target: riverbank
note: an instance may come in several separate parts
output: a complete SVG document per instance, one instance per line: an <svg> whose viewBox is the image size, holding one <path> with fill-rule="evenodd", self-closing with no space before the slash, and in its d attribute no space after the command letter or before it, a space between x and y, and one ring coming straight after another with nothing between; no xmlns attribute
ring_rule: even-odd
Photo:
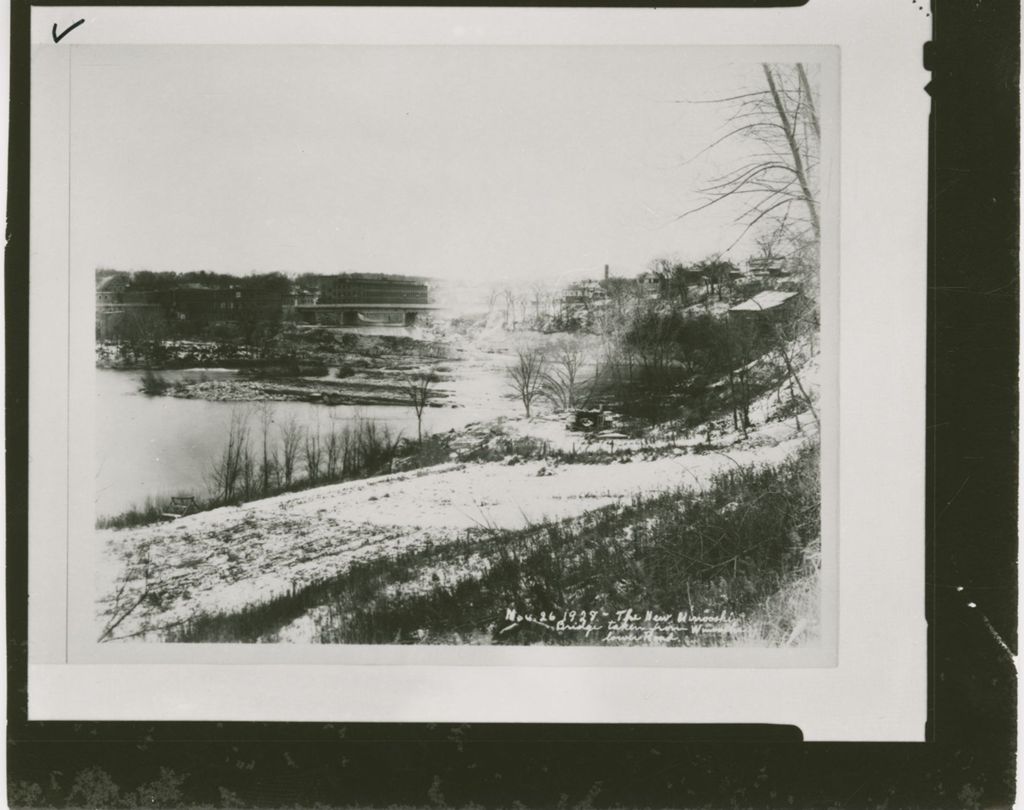
<svg viewBox="0 0 1024 810"><path fill-rule="evenodd" d="M280 327L272 336L248 342L239 337L220 340L177 338L165 338L150 340L97 340L96 345L96 367L123 370L164 370L194 368L255 368L285 364L315 366L344 365L347 359L367 365L391 365L395 358L421 357L438 359L446 356L450 340L443 332L414 328L399 328L387 332L377 329L335 329L287 324Z"/></svg>
<svg viewBox="0 0 1024 810"><path fill-rule="evenodd" d="M494 425L478 425L447 438L456 459L429 467L311 489L211 511L140 529L99 531L98 611L105 639L162 639L198 616L243 610L343 573L355 564L460 542L472 545L499 530L513 530L565 520L676 488L701 489L718 473L734 467L783 461L809 440L792 421L768 421L745 437L723 434L714 450L702 445L700 437L654 440L643 438L586 442L555 419L506 419L497 431ZM480 447L491 447L489 458L517 445L536 449L497 460L477 461ZM443 577L471 577L474 566L468 562L450 567Z"/></svg>
<svg viewBox="0 0 1024 810"><path fill-rule="evenodd" d="M374 406L409 405L409 380L428 376L431 381L428 407L473 407L484 393L489 404L495 402L494 392L504 390L505 353L491 349L478 349L454 337L444 340L420 340L402 336L363 335L320 329L292 333L278 341L269 351L257 352L253 347L188 341L168 341L161 345L164 360L149 366L118 359L122 347L112 343L97 343L97 367L120 371L139 371L138 390L148 395L223 402L291 401L330 405ZM205 370L235 371L212 378Z"/></svg>
<svg viewBox="0 0 1024 810"><path fill-rule="evenodd" d="M333 405L408 405L407 379L397 374L388 379L368 379L357 376L338 380L327 377L284 377L273 379L254 378L243 373L235 379L180 381L169 385L160 393L165 396L220 402L294 401ZM429 407L459 407L450 401L450 392L442 387L446 377L424 369L413 374L430 374L437 381L431 390Z"/></svg>

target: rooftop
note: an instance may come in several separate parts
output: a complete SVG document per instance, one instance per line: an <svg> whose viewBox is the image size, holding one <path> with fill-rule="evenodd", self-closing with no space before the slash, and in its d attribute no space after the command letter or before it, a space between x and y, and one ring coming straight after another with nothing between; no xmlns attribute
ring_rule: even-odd
<svg viewBox="0 0 1024 810"><path fill-rule="evenodd" d="M795 296L798 293L772 290L761 292L749 299L731 308L730 312L738 312L763 311L776 308Z"/></svg>

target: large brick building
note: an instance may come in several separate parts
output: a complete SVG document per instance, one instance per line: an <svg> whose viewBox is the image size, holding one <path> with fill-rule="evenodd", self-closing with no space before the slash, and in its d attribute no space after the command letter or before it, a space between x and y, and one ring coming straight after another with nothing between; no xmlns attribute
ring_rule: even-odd
<svg viewBox="0 0 1024 810"><path fill-rule="evenodd" d="M280 321L285 308L293 305L295 297L291 294L272 291L245 289L236 287L214 288L197 285L185 285L161 292L159 297L162 309L171 319L203 323L238 321Z"/></svg>
<svg viewBox="0 0 1024 810"><path fill-rule="evenodd" d="M411 276L362 273L349 273L325 277L320 282L320 292L315 304L298 304L295 309L300 319L308 323L342 327L381 326L399 327L415 325L420 316L436 309L431 299L428 279Z"/></svg>

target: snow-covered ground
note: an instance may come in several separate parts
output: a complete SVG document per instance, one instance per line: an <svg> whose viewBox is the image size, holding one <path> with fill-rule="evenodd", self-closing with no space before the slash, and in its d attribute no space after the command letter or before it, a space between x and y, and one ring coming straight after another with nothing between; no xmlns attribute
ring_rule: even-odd
<svg viewBox="0 0 1024 810"><path fill-rule="evenodd" d="M750 415L756 427L743 437L726 418L684 437L655 430L642 439L616 439L596 443L568 430L563 416L501 418L501 435L537 438L558 451L631 450L627 463L560 464L550 459L520 463L457 463L321 487L194 515L174 521L135 529L96 531L99 637L160 639L161 631L198 614L241 609L338 574L357 561L390 556L428 544L442 544L496 528L513 529L542 521L568 518L642 494L680 486L703 487L714 474L734 464L777 463L796 450L816 427L808 414L779 420L772 417L785 398L773 391L751 404ZM455 374L455 387L481 411L508 412L508 403L493 384L479 386L477 374ZM279 640L314 640L317 628L311 613L282 631ZM469 357L495 374L504 358L478 355ZM801 376L808 389L815 387L816 363L805 363ZM698 452L711 439L718 450Z"/></svg>
<svg viewBox="0 0 1024 810"><path fill-rule="evenodd" d="M781 461L807 439L790 421L769 423L726 451L695 454L680 446L676 453L645 460L641 455L628 463L598 464L507 463L451 464L328 486L193 515L176 521L134 529L97 531L101 630L117 620L109 638L159 637L159 631L198 613L236 610L343 571L353 562L397 553L427 544L443 543L493 528L517 528L544 520L567 518L642 494L679 486L702 486L716 472L734 464Z"/></svg>

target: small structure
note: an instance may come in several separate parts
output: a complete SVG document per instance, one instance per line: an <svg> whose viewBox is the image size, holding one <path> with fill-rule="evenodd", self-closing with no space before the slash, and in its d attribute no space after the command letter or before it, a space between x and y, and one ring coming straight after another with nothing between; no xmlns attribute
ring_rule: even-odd
<svg viewBox="0 0 1024 810"><path fill-rule="evenodd" d="M165 512L161 513L161 517L168 520L174 520L196 512L198 507L194 496L176 496L171 498L171 504Z"/></svg>
<svg viewBox="0 0 1024 810"><path fill-rule="evenodd" d="M789 271L788 263L786 259L772 256L759 256L748 259L747 264L750 271L754 276L769 277L779 277L788 275Z"/></svg>
<svg viewBox="0 0 1024 810"><path fill-rule="evenodd" d="M770 334L776 326L790 318L799 299L799 294L795 292L776 290L766 290L728 309L729 317L740 323L745 324L759 333Z"/></svg>
<svg viewBox="0 0 1024 810"><path fill-rule="evenodd" d="M602 407L595 409L578 409L573 411L569 419L568 428L573 431L588 432L597 432L607 430L613 427L615 422L613 414Z"/></svg>
<svg viewBox="0 0 1024 810"><path fill-rule="evenodd" d="M746 315L750 313L763 313L780 314L791 306L798 293L794 292L775 290L763 291L729 309L730 314Z"/></svg>

